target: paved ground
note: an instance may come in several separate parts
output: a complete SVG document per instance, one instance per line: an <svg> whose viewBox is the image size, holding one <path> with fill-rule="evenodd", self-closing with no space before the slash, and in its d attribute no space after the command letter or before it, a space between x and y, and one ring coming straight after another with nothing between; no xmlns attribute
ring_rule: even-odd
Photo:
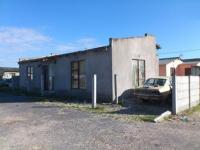
<svg viewBox="0 0 200 150"><path fill-rule="evenodd" d="M124 149L145 149L149 150L162 149L199 150L200 148L200 122L199 115L194 121L186 122L188 123L182 122L172 121L159 124L137 122L129 123L111 119L111 118L102 117L98 115L91 114L71 109L62 109L56 106L43 104L38 102L32 102L24 97L16 97L0 94L0 149L2 150L6 149L23 150L36 149L47 150L66 150L87 149L91 150L98 149Z"/></svg>

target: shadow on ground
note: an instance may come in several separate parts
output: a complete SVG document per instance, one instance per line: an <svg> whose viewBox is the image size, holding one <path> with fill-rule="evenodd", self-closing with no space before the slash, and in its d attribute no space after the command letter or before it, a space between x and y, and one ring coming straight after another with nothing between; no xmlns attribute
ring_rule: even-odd
<svg viewBox="0 0 200 150"><path fill-rule="evenodd" d="M0 103L18 103L33 102L39 101L42 100L38 97L24 96L17 96L7 93L1 93L0 91Z"/></svg>
<svg viewBox="0 0 200 150"><path fill-rule="evenodd" d="M110 112L113 114L120 114L137 115L159 115L168 110L171 111L171 105L169 104L162 104L154 102L148 102L146 103L138 102L135 100L131 100L131 102L128 102L130 103L125 105L127 106L122 109L116 111Z"/></svg>

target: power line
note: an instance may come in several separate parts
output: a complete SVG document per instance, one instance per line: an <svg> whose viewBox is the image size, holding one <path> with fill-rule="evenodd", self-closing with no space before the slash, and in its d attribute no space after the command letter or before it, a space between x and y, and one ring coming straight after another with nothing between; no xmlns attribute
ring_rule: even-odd
<svg viewBox="0 0 200 150"><path fill-rule="evenodd" d="M176 53L174 54L179 53L183 53L181 52L187 53L191 52L200 51L200 49L193 49L189 50L186 50L178 51L164 52L159 52L159 54L173 54Z"/></svg>

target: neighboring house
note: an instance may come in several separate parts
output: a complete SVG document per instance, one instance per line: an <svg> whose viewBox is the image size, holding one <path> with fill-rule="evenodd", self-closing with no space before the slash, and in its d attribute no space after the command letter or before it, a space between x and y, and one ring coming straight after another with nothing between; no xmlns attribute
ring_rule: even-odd
<svg viewBox="0 0 200 150"><path fill-rule="evenodd" d="M97 76L97 88L98 100L114 100L123 95L127 91L143 84L146 78L158 76L158 70L157 45L154 37L150 35L146 35L143 37L117 38L110 38L109 45L101 47L70 53L50 56L32 59L24 59L19 61L20 79L20 87L30 91L39 91L42 93L52 93L73 96L77 96L91 98L92 86L92 78L95 73Z"/></svg>
<svg viewBox="0 0 200 150"><path fill-rule="evenodd" d="M159 75L162 76L171 76L175 74L177 74L177 69L179 65L183 63L180 57L173 57L169 58L163 58L159 59Z"/></svg>
<svg viewBox="0 0 200 150"><path fill-rule="evenodd" d="M182 59L183 63L183 64L180 65L179 68L178 67L180 73L178 74L181 75L198 75L199 77L200 73L200 58L196 58L192 59Z"/></svg>
<svg viewBox="0 0 200 150"><path fill-rule="evenodd" d="M182 59L179 57L173 57L171 58L165 58L159 59L159 75L162 76L171 76L175 74L175 75L180 76L196 75L200 75L200 58L190 59Z"/></svg>
<svg viewBox="0 0 200 150"><path fill-rule="evenodd" d="M0 79L5 79L3 80L8 79L10 79L15 76L19 76L19 69L17 68L4 67L0 67Z"/></svg>

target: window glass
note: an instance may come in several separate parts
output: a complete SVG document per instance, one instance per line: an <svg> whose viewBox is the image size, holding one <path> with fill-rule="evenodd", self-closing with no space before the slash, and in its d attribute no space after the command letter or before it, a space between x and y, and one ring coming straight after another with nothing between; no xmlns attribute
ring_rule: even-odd
<svg viewBox="0 0 200 150"><path fill-rule="evenodd" d="M133 72L132 70L133 78L133 87L138 87L139 86L138 83L138 64L137 60L133 60Z"/></svg>
<svg viewBox="0 0 200 150"><path fill-rule="evenodd" d="M149 86L164 86L164 85L166 81L166 79L165 79L151 78L147 80L144 85Z"/></svg>
<svg viewBox="0 0 200 150"><path fill-rule="evenodd" d="M145 61L143 60L139 60L135 59L133 60L132 61L132 67L133 67L132 69L133 85L134 88L140 86L144 84L145 78Z"/></svg>
<svg viewBox="0 0 200 150"><path fill-rule="evenodd" d="M139 60L139 86L143 85L145 80L145 64L144 60Z"/></svg>
<svg viewBox="0 0 200 150"><path fill-rule="evenodd" d="M72 65L72 70L77 70L78 68L78 62L73 62Z"/></svg>
<svg viewBox="0 0 200 150"><path fill-rule="evenodd" d="M71 74L72 80L72 88L74 88L85 89L86 87L86 80L85 61L75 61L77 62L72 62Z"/></svg>
<svg viewBox="0 0 200 150"><path fill-rule="evenodd" d="M78 79L78 71L72 71L72 79Z"/></svg>
<svg viewBox="0 0 200 150"><path fill-rule="evenodd" d="M72 88L78 88L78 80L72 80Z"/></svg>
<svg viewBox="0 0 200 150"><path fill-rule="evenodd" d="M28 79L33 80L33 67L29 66L27 68L27 77Z"/></svg>

